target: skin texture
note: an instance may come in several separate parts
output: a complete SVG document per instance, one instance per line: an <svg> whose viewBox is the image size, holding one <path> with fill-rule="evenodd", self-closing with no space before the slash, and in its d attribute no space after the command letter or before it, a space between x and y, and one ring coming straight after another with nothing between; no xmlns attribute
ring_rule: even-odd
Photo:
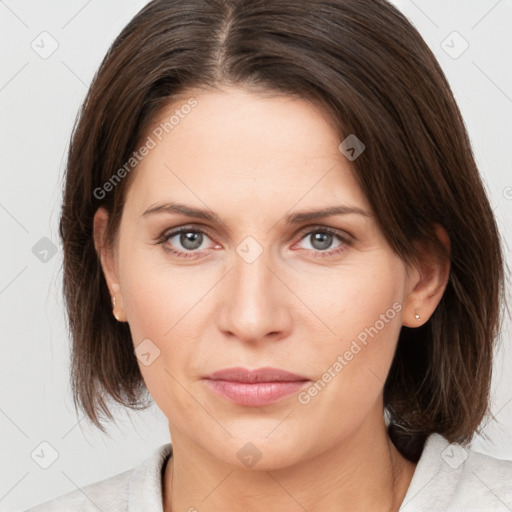
<svg viewBox="0 0 512 512"><path fill-rule="evenodd" d="M111 248L102 242L109 214L101 207L95 217L95 240L109 288L116 299L115 316L129 324L135 347L148 338L153 353L161 352L149 366L138 363L151 396L167 417L174 451L164 473L164 510L234 511L371 510L398 510L416 467L398 453L385 432L382 392L402 324L415 328L428 320L442 296L450 267L429 256L421 268L408 268L387 243L364 196L352 174L350 161L337 149L341 140L320 110L304 100L281 96L264 96L228 86L221 90L192 90L174 100L155 120L155 127L193 96L198 105L161 139L138 166L128 192L116 244ZM348 349L361 332L375 324L395 304L395 314L361 350L305 405L294 394L266 407L244 407L212 393L202 378L215 370L236 366L252 369L269 366L304 375L316 383ZM215 212L223 222L192 218L176 213L143 214L148 208L172 201ZM345 214L288 224L285 218L287 214L341 205L356 206L369 214ZM205 232L199 249L188 249L178 234L159 244L162 236L181 225ZM250 468L236 454L250 441L262 457ZM323 246L313 237L326 228L333 229L348 241L334 237ZM237 251L242 247L258 257L249 264ZM188 257L179 257L164 250L164 245L185 252ZM448 244L446 233L439 229L439 236Z"/></svg>

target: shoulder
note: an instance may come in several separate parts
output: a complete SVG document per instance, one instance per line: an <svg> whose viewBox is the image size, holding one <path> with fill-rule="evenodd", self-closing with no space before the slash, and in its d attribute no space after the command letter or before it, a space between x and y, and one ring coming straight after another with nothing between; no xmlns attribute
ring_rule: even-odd
<svg viewBox="0 0 512 512"><path fill-rule="evenodd" d="M172 451L171 443L161 446L136 467L100 481L89 484L31 508L24 512L62 512L66 511L85 512L94 511L111 512L124 511L130 508L136 510L141 506L145 510L158 512L162 510L162 494L161 489L163 465Z"/></svg>
<svg viewBox="0 0 512 512"><path fill-rule="evenodd" d="M108 511L124 510L126 507L127 491L132 469L119 474L72 491L29 509L25 512L43 512L73 510L79 512L103 510Z"/></svg>
<svg viewBox="0 0 512 512"><path fill-rule="evenodd" d="M399 512L426 511L442 510L447 511L512 511L512 461L499 459L473 450L471 447L449 442L440 434L431 434L426 442L401 508Z"/></svg>

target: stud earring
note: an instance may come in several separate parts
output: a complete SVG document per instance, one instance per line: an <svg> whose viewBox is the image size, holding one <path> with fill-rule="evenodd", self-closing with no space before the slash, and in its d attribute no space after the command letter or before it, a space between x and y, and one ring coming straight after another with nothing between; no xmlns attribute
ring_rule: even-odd
<svg viewBox="0 0 512 512"><path fill-rule="evenodd" d="M116 301L115 300L115 295L113 295L111 300L112 302L112 307L115 308Z"/></svg>
<svg viewBox="0 0 512 512"><path fill-rule="evenodd" d="M420 319L420 315L416 313L415 316L415 317L418 321Z"/></svg>

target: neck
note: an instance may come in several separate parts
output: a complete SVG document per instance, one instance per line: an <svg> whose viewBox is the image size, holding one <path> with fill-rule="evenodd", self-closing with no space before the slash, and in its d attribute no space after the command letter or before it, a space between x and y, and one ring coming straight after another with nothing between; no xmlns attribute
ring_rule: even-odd
<svg viewBox="0 0 512 512"><path fill-rule="evenodd" d="M396 449L387 435L384 421L377 432L362 428L332 448L311 458L288 467L267 471L241 469L213 458L180 432L173 432L173 454L166 466L164 480L164 512L174 512L179 510L207 512L222 510L228 512L242 509L248 512L263 511L270 512L286 510L299 512L317 510L328 512L360 511L391 512L399 509L411 481L416 465L405 459Z"/></svg>

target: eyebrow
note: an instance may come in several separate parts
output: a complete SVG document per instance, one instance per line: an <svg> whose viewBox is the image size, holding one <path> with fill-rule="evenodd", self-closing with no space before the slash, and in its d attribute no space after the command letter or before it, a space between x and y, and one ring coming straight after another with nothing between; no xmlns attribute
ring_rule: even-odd
<svg viewBox="0 0 512 512"><path fill-rule="evenodd" d="M356 206L340 205L338 206L333 206L322 209L295 212L285 216L285 222L291 224L295 224L310 220L319 219L331 216L338 215L356 214L371 218L371 213ZM156 205L149 207L140 217L160 213L175 213L184 215L193 218L198 218L221 224L226 226L226 223L215 213L209 210L192 207L181 203L173 202L169 202L164 204Z"/></svg>
<svg viewBox="0 0 512 512"><path fill-rule="evenodd" d="M190 217L200 218L214 222L224 223L218 215L209 210L192 207L184 204L173 202L162 204L149 207L141 216L145 216L158 213L175 213L184 215Z"/></svg>
<svg viewBox="0 0 512 512"><path fill-rule="evenodd" d="M287 223L299 223L305 221L337 215L356 214L371 218L371 213L358 207L353 206L339 205L317 210L298 212L290 214L285 217Z"/></svg>

